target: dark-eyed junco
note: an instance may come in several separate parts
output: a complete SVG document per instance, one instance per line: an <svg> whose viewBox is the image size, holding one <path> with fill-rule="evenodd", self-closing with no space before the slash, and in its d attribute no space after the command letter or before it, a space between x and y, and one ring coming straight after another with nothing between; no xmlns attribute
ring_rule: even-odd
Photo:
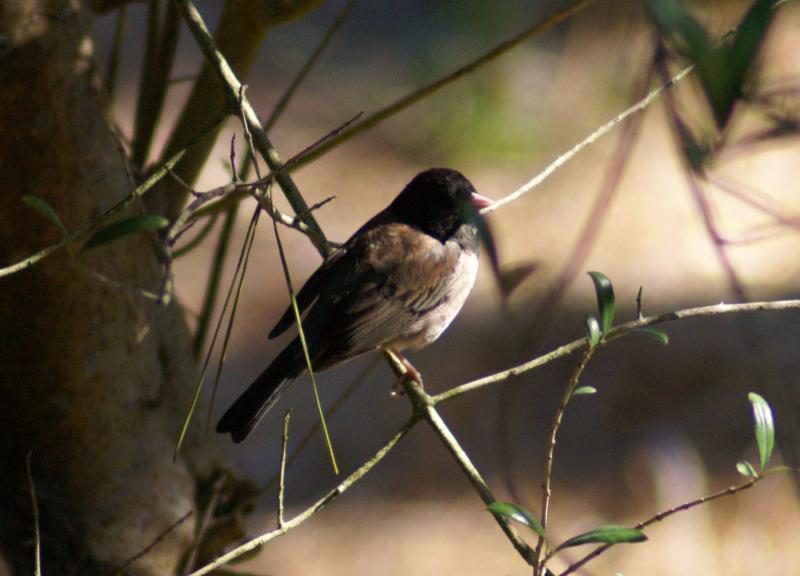
<svg viewBox="0 0 800 576"><path fill-rule="evenodd" d="M418 173L388 207L369 220L339 249L326 259L295 296L300 311L308 310L303 327L313 370L322 371L378 348L387 348L396 351L421 348L435 340L453 320L463 305L475 281L478 267L477 209L489 205L491 201L477 194L471 183L456 170L437 168ZM297 336L273 361L223 415L216 428L219 433L230 433L234 442L241 442L275 403L285 388L307 369L300 341ZM296 322L291 305L268 336L275 338Z"/></svg>

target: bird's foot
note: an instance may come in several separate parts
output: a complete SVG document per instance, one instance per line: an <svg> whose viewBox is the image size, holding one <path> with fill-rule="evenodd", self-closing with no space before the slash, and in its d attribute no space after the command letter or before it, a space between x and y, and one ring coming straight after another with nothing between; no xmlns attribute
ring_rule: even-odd
<svg viewBox="0 0 800 576"><path fill-rule="evenodd" d="M400 361L405 371L402 375L400 375L390 389L390 395L394 397L401 396L405 394L404 384L408 382L415 382L422 386L423 381L421 374L416 369L406 358L396 353L395 354Z"/></svg>

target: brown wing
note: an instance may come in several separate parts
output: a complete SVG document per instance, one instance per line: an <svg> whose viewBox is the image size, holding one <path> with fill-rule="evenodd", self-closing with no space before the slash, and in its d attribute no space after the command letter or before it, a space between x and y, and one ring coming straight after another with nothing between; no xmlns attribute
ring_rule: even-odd
<svg viewBox="0 0 800 576"><path fill-rule="evenodd" d="M415 334L425 329L426 312L437 306L447 294L461 250L455 242L443 243L404 224L391 223L379 226L356 237L320 292L319 298L304 323L308 330L325 336L325 342L318 342L318 365L327 367L378 347L413 338Z"/></svg>
<svg viewBox="0 0 800 576"><path fill-rule="evenodd" d="M368 221L357 230L340 249L328 256L325 260L306 282L296 296L297 305L301 314L317 299L321 291L325 287L334 285L340 287L357 281L354 275L365 271L360 269L352 251L363 253L362 244L359 239L371 230L382 226L394 217L389 210L383 210ZM291 303L269 334L270 339L277 337L296 322Z"/></svg>
<svg viewBox="0 0 800 576"><path fill-rule="evenodd" d="M321 286L324 286L328 278L335 269L345 252L342 248L329 256L309 278L296 295L296 301L301 315L308 307L319 295ZM280 335L295 323L295 318L294 313L290 304L281 318L269 333L268 338L273 339Z"/></svg>

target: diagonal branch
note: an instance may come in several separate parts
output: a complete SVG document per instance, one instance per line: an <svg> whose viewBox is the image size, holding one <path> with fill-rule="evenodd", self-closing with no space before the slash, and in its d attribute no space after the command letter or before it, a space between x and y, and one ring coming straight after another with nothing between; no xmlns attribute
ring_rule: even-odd
<svg viewBox="0 0 800 576"><path fill-rule="evenodd" d="M759 311L773 311L800 310L800 299L788 300L768 301L734 304L721 304L685 309L659 315L640 318L620 325L611 330L607 339L619 337L638 328L691 318L704 317ZM431 397L432 402L436 405L475 390L504 381L510 378L527 372L578 351L586 344L586 338L580 338L522 364L455 387Z"/></svg>
<svg viewBox="0 0 800 576"><path fill-rule="evenodd" d="M655 523L659 522L676 513L688 510L695 507L717 499L723 497L732 495L755 486L764 476L757 476L748 481L693 500L659 513L649 519L639 523L633 528L641 530ZM590 561L603 553L615 544L605 544L600 546L579 560L568 566L559 576L567 576L573 573Z"/></svg>
<svg viewBox="0 0 800 576"><path fill-rule="evenodd" d="M324 257L330 252L330 248L321 229L295 184L287 172L281 170L283 166L281 159L268 137L256 113L242 92L243 87L223 55L219 51L201 15L190 0L175 0L189 29L209 62L214 68L222 84L229 107L233 110L241 109L241 115L245 118L254 140L254 144L270 168L276 175L276 180L296 214L315 233L310 238L319 252Z"/></svg>
<svg viewBox="0 0 800 576"><path fill-rule="evenodd" d="M314 516L334 500L349 489L375 467L410 431L419 421L417 416L412 416L385 445L378 450L371 458L339 484L310 506L289 520L284 522L283 526L252 539L224 554L212 562L187 576L203 576L299 526Z"/></svg>
<svg viewBox="0 0 800 576"><path fill-rule="evenodd" d="M403 97L384 108L370 115L347 131L317 150L301 162L301 166L313 161L345 141L408 108L456 80L493 61L520 44L552 29L592 3L595 0L577 0L566 7L553 13L514 36L502 42L476 59L460 67L449 74Z"/></svg>

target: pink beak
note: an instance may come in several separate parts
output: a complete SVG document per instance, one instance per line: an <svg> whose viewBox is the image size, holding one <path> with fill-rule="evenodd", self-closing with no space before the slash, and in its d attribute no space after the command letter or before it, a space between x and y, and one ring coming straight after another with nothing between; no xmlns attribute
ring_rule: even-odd
<svg viewBox="0 0 800 576"><path fill-rule="evenodd" d="M474 207L480 210L480 209L485 208L493 204L493 200L474 192L471 196L471 202Z"/></svg>

